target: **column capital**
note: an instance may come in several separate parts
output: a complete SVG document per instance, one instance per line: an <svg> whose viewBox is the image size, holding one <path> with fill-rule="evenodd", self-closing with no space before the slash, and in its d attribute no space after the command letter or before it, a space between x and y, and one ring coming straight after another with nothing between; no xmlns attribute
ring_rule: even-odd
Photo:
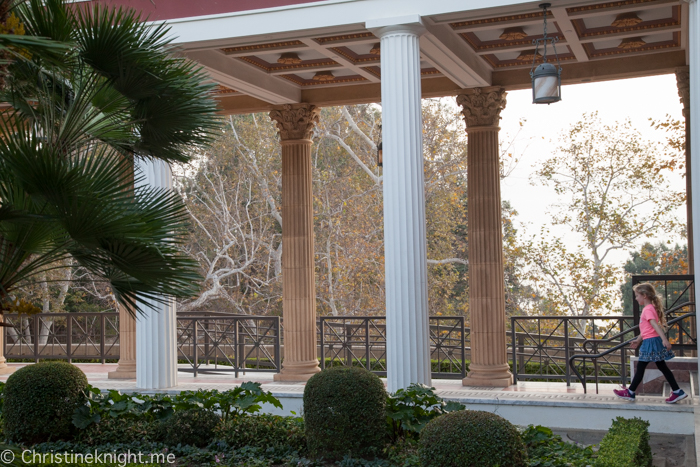
<svg viewBox="0 0 700 467"><path fill-rule="evenodd" d="M483 88L476 88L466 89L456 97L457 102L462 108L462 112L468 129L472 127L479 127L498 126L500 118L500 112L506 107L506 92L504 88L498 87L485 87Z"/></svg>
<svg viewBox="0 0 700 467"><path fill-rule="evenodd" d="M680 67L675 70L675 73L677 81L678 93L685 112L690 110L690 75L689 66Z"/></svg>
<svg viewBox="0 0 700 467"><path fill-rule="evenodd" d="M276 123L280 137L282 141L307 139L310 140L312 136L314 125L319 122L320 109L311 104L286 104L275 108L269 113L269 117Z"/></svg>
<svg viewBox="0 0 700 467"><path fill-rule="evenodd" d="M425 33L426 29L420 16L418 15L408 15L400 17L384 18L370 20L365 23L367 29L374 33L380 39L384 36L397 33L407 33L419 36Z"/></svg>

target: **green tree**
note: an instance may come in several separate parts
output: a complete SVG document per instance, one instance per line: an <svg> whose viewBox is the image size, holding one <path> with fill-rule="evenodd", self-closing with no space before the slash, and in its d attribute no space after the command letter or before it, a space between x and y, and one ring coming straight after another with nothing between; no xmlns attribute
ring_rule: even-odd
<svg viewBox="0 0 700 467"><path fill-rule="evenodd" d="M675 209L684 202L684 194L672 187L668 178L669 163L656 144L648 141L627 122L610 125L603 124L596 113L586 115L561 137L557 154L543 162L534 176L534 182L553 188L564 201L553 206L552 224L564 226L585 245L574 252L567 251L562 239L552 239L547 230L542 231L539 238L530 242L528 254L532 268L530 277L542 295L547 297L556 312L576 315L605 312L616 307L620 270L611 263L610 254L615 251L631 249L642 240L652 238L660 233L669 234L681 228L674 214Z"/></svg>
<svg viewBox="0 0 700 467"><path fill-rule="evenodd" d="M172 56L167 27L145 25L134 11L92 5L76 9L59 0L27 0L14 10L27 38L49 38L49 54L33 43L31 51L23 45L28 39L2 42L13 59L5 65L0 99L11 107L0 116L0 209L0 302L5 310L18 306L15 294L21 286L63 266L68 258L111 287L117 301L135 310L138 295L161 301L160 295L187 296L197 292L197 264L178 250L186 224L184 205L177 194L145 187L134 189L133 159L138 156L173 162L187 162L193 153L208 142L217 120L206 77L191 62Z"/></svg>

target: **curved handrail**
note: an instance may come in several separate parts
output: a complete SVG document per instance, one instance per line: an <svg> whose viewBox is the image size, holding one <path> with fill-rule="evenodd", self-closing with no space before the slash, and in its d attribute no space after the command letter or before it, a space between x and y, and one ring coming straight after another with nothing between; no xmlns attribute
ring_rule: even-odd
<svg viewBox="0 0 700 467"><path fill-rule="evenodd" d="M576 369L574 362L576 359L580 359L584 361L584 369L585 367L585 359L589 359L593 360L605 356L630 344L636 337L628 340L597 354L575 354L569 358L569 365L571 369L577 376L581 382L585 393L587 392L585 377ZM697 312L693 311L667 321L667 327L689 317L695 316ZM669 313L674 311L682 306L695 305L694 302L685 302L687 303L672 308L666 312ZM628 332L636 330L639 326L637 325L618 334L618 337ZM626 363L622 362L623 366ZM600 340L601 342L606 340Z"/></svg>
<svg viewBox="0 0 700 467"><path fill-rule="evenodd" d="M592 343L601 343L610 342L629 332L633 331L638 329L638 325L631 328L625 330L615 335L605 339L585 339L582 344L583 350L588 353L587 344ZM678 310L685 307L690 306L694 306L695 302L690 301L675 306L669 309L664 311L664 314L667 315L674 313Z"/></svg>

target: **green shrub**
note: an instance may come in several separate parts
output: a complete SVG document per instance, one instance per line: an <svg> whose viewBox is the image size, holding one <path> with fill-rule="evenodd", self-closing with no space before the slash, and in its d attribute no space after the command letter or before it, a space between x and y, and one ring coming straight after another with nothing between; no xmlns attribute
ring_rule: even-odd
<svg viewBox="0 0 700 467"><path fill-rule="evenodd" d="M434 393L434 388L419 384L411 384L407 389L400 389L394 394L388 395L386 408L388 433L392 443L407 437L417 439L420 432L429 421L438 416L457 410L463 410L466 406L454 401L446 402Z"/></svg>
<svg viewBox="0 0 700 467"><path fill-rule="evenodd" d="M159 423L145 419L115 418L103 418L98 423L89 425L86 429L79 431L76 436L76 441L89 445L97 445L115 443L149 442L158 440L159 427Z"/></svg>
<svg viewBox="0 0 700 467"><path fill-rule="evenodd" d="M518 431L510 422L495 414L489 412L464 410L446 414L434 419L425 426L420 435L419 454L423 467L525 467L527 456L526 450Z"/></svg>
<svg viewBox="0 0 700 467"><path fill-rule="evenodd" d="M159 434L164 443L175 446L179 444L200 447L206 447L214 438L214 433L221 420L219 416L210 410L200 409L190 409L188 410L176 411L171 417L162 421L160 425Z"/></svg>
<svg viewBox="0 0 700 467"><path fill-rule="evenodd" d="M5 398L3 410L4 431L7 438L15 442L32 444L44 441L70 438L73 432L72 417L74 410L85 402L85 391L88 386L87 378L81 370L66 362L43 362L23 367L8 377L5 389Z"/></svg>
<svg viewBox="0 0 700 467"><path fill-rule="evenodd" d="M288 446L302 455L306 453L306 441L304 433L304 422L302 418L294 417L284 417L276 415L262 414L260 415L242 415L231 418L220 425L216 431L216 438L226 442L230 446L237 449L247 446L262 448Z"/></svg>
<svg viewBox="0 0 700 467"><path fill-rule="evenodd" d="M527 448L528 457L530 466L565 467L585 467L593 464L594 454L592 446L584 447L577 444L573 444L563 441L560 436L553 434L552 430L546 427L529 425L522 433L522 438Z"/></svg>
<svg viewBox="0 0 700 467"><path fill-rule="evenodd" d="M348 367L337 367L324 370L310 378L305 387L303 399L306 441L311 456L337 459L349 454L353 457L364 457L373 456L379 453L384 444L386 429L386 392L380 378L364 369Z"/></svg>
<svg viewBox="0 0 700 467"><path fill-rule="evenodd" d="M652 465L652 455L649 443L648 422L639 418L627 419L618 416L613 422L610 429L601 442L595 467L647 467Z"/></svg>

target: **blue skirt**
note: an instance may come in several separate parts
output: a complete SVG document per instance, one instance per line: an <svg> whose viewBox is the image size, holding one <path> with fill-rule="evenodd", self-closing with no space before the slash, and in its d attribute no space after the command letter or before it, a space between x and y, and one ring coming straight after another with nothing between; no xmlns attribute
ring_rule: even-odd
<svg viewBox="0 0 700 467"><path fill-rule="evenodd" d="M654 337L652 338L644 339L640 347L639 354L639 361L646 362L650 362L665 361L674 358L674 354L663 346L661 337Z"/></svg>

